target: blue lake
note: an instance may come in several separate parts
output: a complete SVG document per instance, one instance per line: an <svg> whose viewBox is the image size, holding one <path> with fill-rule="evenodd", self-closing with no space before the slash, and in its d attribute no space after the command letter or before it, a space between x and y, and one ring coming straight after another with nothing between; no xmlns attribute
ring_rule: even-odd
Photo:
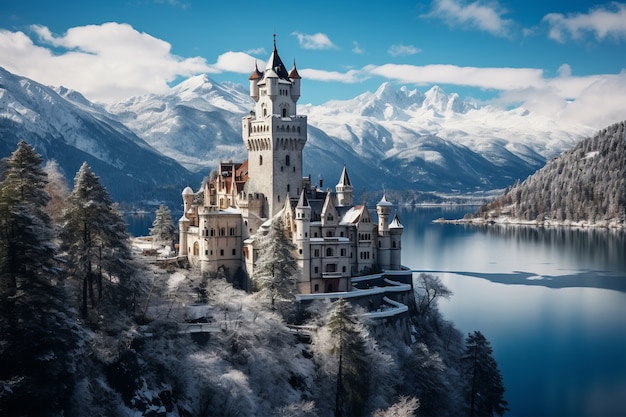
<svg viewBox="0 0 626 417"><path fill-rule="evenodd" d="M626 237L623 232L561 228L544 229L527 227L471 226L431 223L436 218L461 218L466 211L473 211L475 207L459 208L421 207L412 209L400 208L399 215L404 228L403 247L403 263L411 268L437 274L454 294L450 300L440 302L440 308L445 318L453 322L465 334L479 329L490 341L507 389L505 396L510 408L509 416L626 416Z"/></svg>

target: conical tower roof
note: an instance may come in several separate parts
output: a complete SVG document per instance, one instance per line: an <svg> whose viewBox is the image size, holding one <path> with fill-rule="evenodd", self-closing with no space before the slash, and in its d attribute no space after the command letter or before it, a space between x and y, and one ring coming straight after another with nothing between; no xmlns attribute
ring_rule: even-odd
<svg viewBox="0 0 626 417"><path fill-rule="evenodd" d="M276 73L280 79L289 80L289 74L287 70L278 53L276 46L276 39L274 34L274 41L273 50L265 68L265 71L272 70Z"/></svg>

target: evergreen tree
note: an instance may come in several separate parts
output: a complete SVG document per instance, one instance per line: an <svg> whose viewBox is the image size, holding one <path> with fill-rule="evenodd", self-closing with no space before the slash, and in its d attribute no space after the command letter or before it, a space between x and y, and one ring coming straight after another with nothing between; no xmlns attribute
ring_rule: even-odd
<svg viewBox="0 0 626 417"><path fill-rule="evenodd" d="M44 210L49 200L46 191L47 177L41 166L43 160L33 147L22 141L18 145L17 150L5 161L6 168L0 187L0 415L59 415L68 396L72 380L72 354L76 341L71 315L66 308L64 288L59 279L51 222Z"/></svg>
<svg viewBox="0 0 626 417"><path fill-rule="evenodd" d="M502 376L492 355L492 349L489 342L480 331L476 331L466 337L466 344L465 353L462 359L462 369L466 384L467 406L468 416L492 416L497 415L502 416L508 409L508 403L504 399L505 389Z"/></svg>
<svg viewBox="0 0 626 417"><path fill-rule="evenodd" d="M162 204L157 210L155 219L150 230L150 235L159 240L165 242L172 242L176 231L171 214L170 210L167 206Z"/></svg>
<svg viewBox="0 0 626 417"><path fill-rule="evenodd" d="M74 180L74 188L66 202L63 227L61 231L62 248L67 251L71 271L76 278L82 281L81 311L83 318L87 318L89 301L92 308L97 307L103 296L103 274L108 273L111 282L119 284L117 289L123 290L122 299L130 296L128 288L130 283L129 276L131 272L127 227L116 205L111 200L107 191L98 178L84 162ZM115 295L111 286L111 296ZM96 296L94 285L98 291Z"/></svg>
<svg viewBox="0 0 626 417"><path fill-rule="evenodd" d="M297 278L301 271L293 254L295 247L285 234L282 220L278 218L273 221L269 233L262 237L260 243L261 248L255 268L253 280L256 287L262 297L268 299L272 310L279 308L283 309L287 306L293 304L295 297Z"/></svg>
<svg viewBox="0 0 626 417"><path fill-rule="evenodd" d="M369 382L368 373L369 363L365 340L360 324L349 303L341 297L334 305L327 325L336 342L331 352L338 355L338 367L336 381L335 416L359 416L363 414L364 408L369 392Z"/></svg>

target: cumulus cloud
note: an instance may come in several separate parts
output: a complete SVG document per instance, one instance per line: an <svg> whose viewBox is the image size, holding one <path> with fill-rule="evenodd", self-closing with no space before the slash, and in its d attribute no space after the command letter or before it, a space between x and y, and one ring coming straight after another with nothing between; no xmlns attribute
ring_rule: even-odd
<svg viewBox="0 0 626 417"><path fill-rule="evenodd" d="M327 35L322 33L310 34L305 34L297 32L293 32L292 35L297 36L300 46L305 49L333 49L337 48L332 42Z"/></svg>
<svg viewBox="0 0 626 417"><path fill-rule="evenodd" d="M136 95L166 91L169 83L179 76L189 76L203 72L215 72L215 70L201 57L182 58L171 53L171 44L138 31L126 24L114 23L106 23L101 25L90 25L71 28L64 35L55 35L45 26L31 26L32 30L38 43L22 32L0 31L0 56L4 67L10 71L36 80L45 84L58 86L62 85L79 91L89 98L96 101L112 101Z"/></svg>
<svg viewBox="0 0 626 417"><path fill-rule="evenodd" d="M442 19L446 24L452 27L460 26L466 28L473 28L488 32L494 35L508 37L510 29L513 23L512 20L503 18L506 11L500 7L498 3L493 1L487 2L479 0L469 3L464 2L460 0L433 0L430 13L423 15L422 17Z"/></svg>
<svg viewBox="0 0 626 417"><path fill-rule="evenodd" d="M567 16L560 13L552 13L544 16L543 21L549 25L549 38L561 43L565 42L568 34L573 39L578 40L584 38L585 34L592 33L600 42L606 38L626 39L626 4L616 3L612 3L607 7L599 7L591 10L587 13L568 14Z"/></svg>
<svg viewBox="0 0 626 417"><path fill-rule="evenodd" d="M414 55L422 52L421 49L415 47L411 45L396 44L391 46L388 50L389 55L395 57L405 55Z"/></svg>

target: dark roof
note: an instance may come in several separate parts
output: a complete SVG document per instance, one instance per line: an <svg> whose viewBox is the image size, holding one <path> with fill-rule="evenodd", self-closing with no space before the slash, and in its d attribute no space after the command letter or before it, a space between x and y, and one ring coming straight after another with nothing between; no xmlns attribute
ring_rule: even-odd
<svg viewBox="0 0 626 417"><path fill-rule="evenodd" d="M289 74L279 55L277 50L275 40L274 42L274 47L271 55L266 66L265 70L273 69L280 79L289 80Z"/></svg>

